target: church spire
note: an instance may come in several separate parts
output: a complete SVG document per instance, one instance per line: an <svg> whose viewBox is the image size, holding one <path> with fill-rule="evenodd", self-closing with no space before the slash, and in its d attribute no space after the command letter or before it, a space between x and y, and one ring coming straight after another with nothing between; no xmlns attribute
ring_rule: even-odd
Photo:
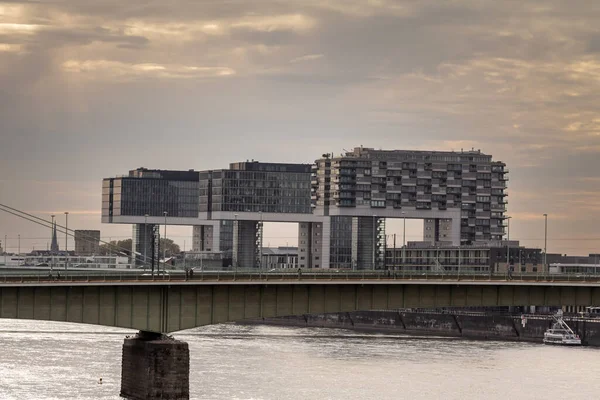
<svg viewBox="0 0 600 400"><path fill-rule="evenodd" d="M56 253L59 252L59 248L57 239L56 222L54 222L53 227L52 238L51 247L51 251L52 253Z"/></svg>

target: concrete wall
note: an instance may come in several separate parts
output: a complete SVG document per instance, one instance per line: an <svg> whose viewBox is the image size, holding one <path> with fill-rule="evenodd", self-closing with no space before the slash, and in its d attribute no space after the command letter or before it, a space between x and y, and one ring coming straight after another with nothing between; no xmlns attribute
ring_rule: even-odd
<svg viewBox="0 0 600 400"><path fill-rule="evenodd" d="M257 221L243 221L239 220L234 223L233 253L234 267L237 261L237 268L257 268L257 256L258 252L257 241L257 233L259 229Z"/></svg>
<svg viewBox="0 0 600 400"><path fill-rule="evenodd" d="M375 311L359 311L354 312L269 318L247 321L242 323L288 326L315 327L336 328L380 332L429 335L504 340L542 342L544 332L552 325L552 318L548 316L529 316L523 328L520 316L431 313L419 312ZM593 346L600 346L600 319L591 319L565 318L570 327L581 337L583 344Z"/></svg>

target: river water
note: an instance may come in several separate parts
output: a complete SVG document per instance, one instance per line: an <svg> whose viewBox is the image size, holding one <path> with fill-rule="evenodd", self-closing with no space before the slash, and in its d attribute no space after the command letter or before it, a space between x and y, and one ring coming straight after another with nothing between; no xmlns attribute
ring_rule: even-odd
<svg viewBox="0 0 600 400"><path fill-rule="evenodd" d="M190 389L192 399L459 399L505 400L510 399L600 399L600 349L551 347L538 344L363 334L340 330L226 325L217 325L182 332L173 336L189 343L191 359ZM119 399L121 348L124 336L133 332L120 329L74 324L0 319L0 399ZM102 376L104 384L97 383Z"/></svg>

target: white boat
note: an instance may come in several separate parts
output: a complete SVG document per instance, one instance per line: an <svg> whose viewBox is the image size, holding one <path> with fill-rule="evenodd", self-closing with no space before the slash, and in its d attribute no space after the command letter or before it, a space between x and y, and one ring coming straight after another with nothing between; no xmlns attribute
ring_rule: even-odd
<svg viewBox="0 0 600 400"><path fill-rule="evenodd" d="M553 317L554 321L551 328L545 332L543 342L546 344L572 346L581 346L581 338L565 323L562 317L564 313L560 309L557 314Z"/></svg>

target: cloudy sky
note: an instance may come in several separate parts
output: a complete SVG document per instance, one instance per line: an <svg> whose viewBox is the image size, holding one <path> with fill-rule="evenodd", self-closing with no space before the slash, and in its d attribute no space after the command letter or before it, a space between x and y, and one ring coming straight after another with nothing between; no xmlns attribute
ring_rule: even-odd
<svg viewBox="0 0 600 400"><path fill-rule="evenodd" d="M168 169L205 169L226 167L229 162L248 159L287 162L311 162L325 152L338 153L359 145L380 148L455 150L476 148L506 162L510 168L509 203L512 237L532 246L543 246L543 213L549 213L549 251L583 255L600 249L600 73L600 1L509 1L463 0L438 1L346 0L265 0L141 1L51 0L0 2L0 202L49 218L49 214L70 211L69 227L101 229L104 237L129 236L131 227L100 225L100 180L141 166ZM46 248L48 232L7 214L0 214L0 237L22 235L22 247ZM272 229L269 236L288 236L293 230ZM409 223L409 239L417 239L420 229ZM176 229L180 244L192 231Z"/></svg>

